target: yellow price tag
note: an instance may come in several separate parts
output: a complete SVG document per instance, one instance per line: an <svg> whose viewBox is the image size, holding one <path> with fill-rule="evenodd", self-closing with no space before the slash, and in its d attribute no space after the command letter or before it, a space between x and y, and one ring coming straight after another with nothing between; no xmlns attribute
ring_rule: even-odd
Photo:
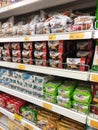
<svg viewBox="0 0 98 130"><path fill-rule="evenodd" d="M90 120L90 126L95 127L93 128L98 128L98 121Z"/></svg>
<svg viewBox="0 0 98 130"><path fill-rule="evenodd" d="M80 32L76 33L72 33L69 35L69 39L84 39L84 33Z"/></svg>
<svg viewBox="0 0 98 130"><path fill-rule="evenodd" d="M47 109L52 111L52 105L45 103L43 103L43 107Z"/></svg>
<svg viewBox="0 0 98 130"><path fill-rule="evenodd" d="M48 36L48 40L56 40L56 35L54 34L52 34Z"/></svg>
<svg viewBox="0 0 98 130"><path fill-rule="evenodd" d="M19 114L14 114L14 119L20 122L22 121L22 116L18 115Z"/></svg>
<svg viewBox="0 0 98 130"><path fill-rule="evenodd" d="M25 41L30 41L30 36L25 36L25 40L24 38Z"/></svg>
<svg viewBox="0 0 98 130"><path fill-rule="evenodd" d="M7 10L11 10L13 7L14 6L10 5L7 7Z"/></svg>
<svg viewBox="0 0 98 130"><path fill-rule="evenodd" d="M30 124L25 123L24 127L28 129L29 130L34 130L33 126L29 125Z"/></svg>
<svg viewBox="0 0 98 130"><path fill-rule="evenodd" d="M19 64L18 67L18 69L23 70L25 70L25 65Z"/></svg>
<svg viewBox="0 0 98 130"><path fill-rule="evenodd" d="M98 82L98 75L94 74L92 74L91 77L91 81Z"/></svg>

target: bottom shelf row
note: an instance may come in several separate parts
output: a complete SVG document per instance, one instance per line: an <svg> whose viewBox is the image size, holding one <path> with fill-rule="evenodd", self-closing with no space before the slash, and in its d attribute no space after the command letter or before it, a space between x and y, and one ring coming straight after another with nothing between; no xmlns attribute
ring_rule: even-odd
<svg viewBox="0 0 98 130"><path fill-rule="evenodd" d="M60 115L53 112L51 112L45 109L32 104L24 101L20 99L13 96L7 95L9 94L1 93L5 98L5 101L7 97L7 100L5 106L6 107L0 107L0 112L7 116L9 118L8 121L6 119L6 118L1 117L0 121L0 125L1 129L0 130L5 130L4 128L7 127L6 129L7 130L7 128L11 130L17 130L15 129L22 130L97 130L98 126L98 120L96 120L90 117L86 117L88 120L88 125L91 125L93 128L86 126L86 123L84 124ZM14 111L15 107L13 102L15 102L18 106L19 104L23 105L21 106L19 112L18 109L16 114ZM6 125L4 124L5 122L9 122L7 123L6 124ZM7 124L9 125L7 126L6 126ZM13 107L12 105L13 103ZM95 128L97 129L94 129Z"/></svg>

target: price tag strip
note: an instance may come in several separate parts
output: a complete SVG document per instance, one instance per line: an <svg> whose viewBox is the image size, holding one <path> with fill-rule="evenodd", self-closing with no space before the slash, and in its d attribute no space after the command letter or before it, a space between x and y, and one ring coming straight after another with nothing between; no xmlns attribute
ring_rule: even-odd
<svg viewBox="0 0 98 130"><path fill-rule="evenodd" d="M69 38L69 40L78 39L84 39L84 33L80 32L76 33L70 33Z"/></svg>
<svg viewBox="0 0 98 130"><path fill-rule="evenodd" d="M94 128L98 129L98 121L97 121L90 119L90 126Z"/></svg>
<svg viewBox="0 0 98 130"><path fill-rule="evenodd" d="M22 116L18 115L19 114L14 114L14 119L19 122L23 121L22 120Z"/></svg>
<svg viewBox="0 0 98 130"><path fill-rule="evenodd" d="M23 70L25 70L25 65L19 64L18 67L18 69Z"/></svg>
<svg viewBox="0 0 98 130"><path fill-rule="evenodd" d="M53 109L51 104L45 103L43 103L43 107L47 109L52 111L52 109Z"/></svg>
<svg viewBox="0 0 98 130"><path fill-rule="evenodd" d="M29 42L31 38L29 37L31 36L25 36L24 41L28 42L28 40Z"/></svg>
<svg viewBox="0 0 98 130"><path fill-rule="evenodd" d="M98 82L98 75L96 74L91 74L91 81Z"/></svg>
<svg viewBox="0 0 98 130"><path fill-rule="evenodd" d="M54 34L52 34L48 36L48 40L56 40L56 35Z"/></svg>

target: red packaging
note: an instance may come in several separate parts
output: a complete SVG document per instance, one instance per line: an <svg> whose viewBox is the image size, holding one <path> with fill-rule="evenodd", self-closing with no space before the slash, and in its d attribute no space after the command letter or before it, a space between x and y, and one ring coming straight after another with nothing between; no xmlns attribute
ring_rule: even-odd
<svg viewBox="0 0 98 130"><path fill-rule="evenodd" d="M21 63L21 58L13 57L12 58L12 62L17 63Z"/></svg>
<svg viewBox="0 0 98 130"><path fill-rule="evenodd" d="M35 50L40 51L47 52L47 43L45 42L35 42L34 46L35 48Z"/></svg>
<svg viewBox="0 0 98 130"><path fill-rule="evenodd" d="M22 57L24 58L28 58L32 59L33 58L32 54L32 50L23 50L22 53Z"/></svg>
<svg viewBox="0 0 98 130"><path fill-rule="evenodd" d="M93 44L92 40L84 40L82 41L78 41L77 44L77 50L84 51L92 51L94 47Z"/></svg>
<svg viewBox="0 0 98 130"><path fill-rule="evenodd" d="M21 51L19 50L12 50L12 56L14 57L21 58Z"/></svg>
<svg viewBox="0 0 98 130"><path fill-rule="evenodd" d="M33 50L33 46L32 42L28 42L30 43L23 43L23 49L26 50Z"/></svg>
<svg viewBox="0 0 98 130"><path fill-rule="evenodd" d="M33 62L32 58L22 58L23 63L26 64L33 64Z"/></svg>
<svg viewBox="0 0 98 130"><path fill-rule="evenodd" d="M36 59L35 60L35 65L42 66L47 66L47 61L46 60Z"/></svg>
<svg viewBox="0 0 98 130"><path fill-rule="evenodd" d="M6 96L2 94L0 96L0 107L6 107L7 101L10 100L10 97L6 95Z"/></svg>
<svg viewBox="0 0 98 130"><path fill-rule="evenodd" d="M11 50L11 43L5 43L4 45L4 49L9 50Z"/></svg>
<svg viewBox="0 0 98 130"><path fill-rule="evenodd" d="M14 113L18 113L19 115L20 108L23 104L24 103L14 100L10 100L8 101L7 102L7 108L10 112Z"/></svg>
<svg viewBox="0 0 98 130"><path fill-rule="evenodd" d="M62 54L64 53L64 41L62 40L58 41L49 41L48 43L49 51L53 50Z"/></svg>
<svg viewBox="0 0 98 130"><path fill-rule="evenodd" d="M53 51L50 51L49 54L50 54L50 58L54 60L59 60L59 62L63 62L63 60L62 53L57 52Z"/></svg>
<svg viewBox="0 0 98 130"><path fill-rule="evenodd" d="M35 59L47 60L47 53L46 52L38 51L34 51L34 55Z"/></svg>
<svg viewBox="0 0 98 130"><path fill-rule="evenodd" d="M11 57L11 53L9 49L5 50L4 48L2 51L2 55L7 57Z"/></svg>

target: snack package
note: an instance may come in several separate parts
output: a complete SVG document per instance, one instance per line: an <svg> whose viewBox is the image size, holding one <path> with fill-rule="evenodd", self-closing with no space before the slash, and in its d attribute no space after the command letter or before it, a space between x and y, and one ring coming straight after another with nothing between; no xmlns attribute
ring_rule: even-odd
<svg viewBox="0 0 98 130"><path fill-rule="evenodd" d="M91 93L90 89L85 86L78 86L73 93L73 98L76 102L85 103L90 103L91 101Z"/></svg>
<svg viewBox="0 0 98 130"><path fill-rule="evenodd" d="M47 52L47 46L46 42L35 42L34 46L36 50L41 51L42 49L43 52Z"/></svg>
<svg viewBox="0 0 98 130"><path fill-rule="evenodd" d="M57 122L57 130L85 130L85 125L81 123L75 121L64 117L61 117L61 120Z"/></svg>
<svg viewBox="0 0 98 130"><path fill-rule="evenodd" d="M21 50L21 46L20 43L12 43L11 46L12 50Z"/></svg>
<svg viewBox="0 0 98 130"><path fill-rule="evenodd" d="M12 50L12 56L14 57L21 58L21 51L19 50Z"/></svg>
<svg viewBox="0 0 98 130"><path fill-rule="evenodd" d="M17 63L21 63L21 58L16 57L12 57L12 62Z"/></svg>
<svg viewBox="0 0 98 130"><path fill-rule="evenodd" d="M58 60L55 60L49 59L49 66L55 68L63 68L63 63Z"/></svg>
<svg viewBox="0 0 98 130"><path fill-rule="evenodd" d="M51 59L56 60L60 60L58 61L63 62L63 60L62 53L57 52L53 51L49 51L49 55Z"/></svg>
<svg viewBox="0 0 98 130"><path fill-rule="evenodd" d="M35 65L42 66L47 66L48 64L46 60L37 59L33 60L35 61Z"/></svg>
<svg viewBox="0 0 98 130"><path fill-rule="evenodd" d="M8 48L7 50L3 49L2 51L2 55L6 57L11 57L11 52Z"/></svg>
<svg viewBox="0 0 98 130"><path fill-rule="evenodd" d="M27 42L25 43L23 43L23 49L26 50L33 50L33 46L32 42L28 42L30 43Z"/></svg>
<svg viewBox="0 0 98 130"><path fill-rule="evenodd" d="M50 50L54 50L55 51L63 54L64 52L64 41L60 40L61 41L48 41L49 52Z"/></svg>
<svg viewBox="0 0 98 130"><path fill-rule="evenodd" d="M66 108L71 108L72 104L70 98L65 98L61 96L58 95L57 98L57 104Z"/></svg>
<svg viewBox="0 0 98 130"><path fill-rule="evenodd" d="M76 70L85 71L86 69L86 58L67 58L66 61L67 65L66 65L68 69L72 69ZM88 68L87 67L87 69L88 69Z"/></svg>
<svg viewBox="0 0 98 130"><path fill-rule="evenodd" d="M79 16L75 18L74 21L74 25L83 25L82 31L83 30L89 30L93 29L93 22L95 18L96 17L90 16Z"/></svg>
<svg viewBox="0 0 98 130"><path fill-rule="evenodd" d="M6 50L10 50L11 48L11 43L5 43L4 46L5 51Z"/></svg>
<svg viewBox="0 0 98 130"><path fill-rule="evenodd" d="M80 102L73 101L72 106L73 104L73 109L74 109L79 112L83 113L88 114L90 109L90 104L88 103L89 104L84 103L80 103Z"/></svg>
<svg viewBox="0 0 98 130"><path fill-rule="evenodd" d="M33 59L31 58L27 59L29 58L22 58L22 62L25 64L33 64Z"/></svg>
<svg viewBox="0 0 98 130"><path fill-rule="evenodd" d="M70 81L65 81L62 85L58 87L58 95L65 98L71 98L72 96L72 94L76 86L76 82L72 81L68 80Z"/></svg>
<svg viewBox="0 0 98 130"><path fill-rule="evenodd" d="M50 81L45 84L44 85L44 89L45 93L50 94L51 96L51 94L56 96L58 92L58 87L63 83L61 81L57 81L55 78L53 81Z"/></svg>
<svg viewBox="0 0 98 130"><path fill-rule="evenodd" d="M57 97L56 96L52 94L44 93L44 99L49 102L56 104L57 102Z"/></svg>
<svg viewBox="0 0 98 130"><path fill-rule="evenodd" d="M55 113L52 113L52 111L50 115L50 111L43 110L39 110L38 113L37 117L38 121L37 119L37 125L42 129L47 130L51 129L49 130L56 130L57 128L57 122L59 119L59 115Z"/></svg>
<svg viewBox="0 0 98 130"><path fill-rule="evenodd" d="M37 119L37 111L35 109L31 108L30 108L27 106L23 106L20 108L20 112L23 117L35 123L36 123Z"/></svg>
<svg viewBox="0 0 98 130"><path fill-rule="evenodd" d="M34 51L34 55L35 59L38 59L47 60L47 53L42 51Z"/></svg>
<svg viewBox="0 0 98 130"><path fill-rule="evenodd" d="M24 58L28 58L32 59L33 57L33 56L32 52L33 54L32 50L22 50L22 57Z"/></svg>
<svg viewBox="0 0 98 130"><path fill-rule="evenodd" d="M21 124L10 119L8 121L8 125L10 130L17 130L15 129L20 130L24 130L23 126L21 125L19 125Z"/></svg>
<svg viewBox="0 0 98 130"><path fill-rule="evenodd" d="M21 106L23 106L25 102L21 100L19 100L16 98L17 99L13 98L15 99L11 99L7 101L6 106L7 110L8 110L13 113L18 113L19 114Z"/></svg>
<svg viewBox="0 0 98 130"><path fill-rule="evenodd" d="M10 62L11 61L11 57L9 57L3 56L2 59L4 61L6 61Z"/></svg>
<svg viewBox="0 0 98 130"><path fill-rule="evenodd" d="M93 40L84 40L82 41L78 41L76 47L77 45L77 50L84 51L90 51L94 49L94 47L92 41Z"/></svg>

